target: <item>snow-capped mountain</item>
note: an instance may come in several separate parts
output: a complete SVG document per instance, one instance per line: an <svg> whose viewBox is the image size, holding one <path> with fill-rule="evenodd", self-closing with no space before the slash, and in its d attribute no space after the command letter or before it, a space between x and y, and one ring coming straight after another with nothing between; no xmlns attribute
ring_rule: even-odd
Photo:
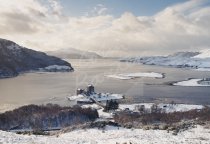
<svg viewBox="0 0 210 144"><path fill-rule="evenodd" d="M67 66L65 67L65 71L69 71L73 70L70 63L53 56L49 56L46 54L42 52L35 51L27 48L25 48L11 41L3 39L0 39L0 78L3 78L17 76L19 73L29 71L34 71L38 70L43 69L46 71L45 67L54 66L60 67L63 66ZM59 69L54 69L54 71L59 71ZM64 69L61 70L64 71Z"/></svg>
<svg viewBox="0 0 210 144"><path fill-rule="evenodd" d="M179 52L172 55L166 56L160 56L142 57L137 57L121 59L122 62L131 62L144 64L149 65L169 66L173 67L182 68L190 68L206 70L210 68L210 50L206 50L205 51L197 52ZM209 52L207 53L206 51L207 51Z"/></svg>
<svg viewBox="0 0 210 144"><path fill-rule="evenodd" d="M99 54L93 52L83 51L77 49L71 48L67 48L69 49L62 49L54 51L51 51L47 52L48 54L59 57L65 59L95 59L102 58L102 56L98 55Z"/></svg>

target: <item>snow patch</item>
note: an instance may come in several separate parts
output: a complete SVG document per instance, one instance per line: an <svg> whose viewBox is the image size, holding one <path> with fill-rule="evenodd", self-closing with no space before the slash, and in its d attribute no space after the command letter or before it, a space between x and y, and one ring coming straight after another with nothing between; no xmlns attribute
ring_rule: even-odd
<svg viewBox="0 0 210 144"><path fill-rule="evenodd" d="M39 68L39 71L44 71L45 73L45 71L49 72L53 72L56 71L54 72L59 71L70 71L73 69L71 67L63 65L50 65L52 66L48 66L44 68Z"/></svg>
<svg viewBox="0 0 210 144"><path fill-rule="evenodd" d="M198 82L202 80L203 79L189 79L189 80L177 82L172 85L179 86L198 86L203 87L210 86L210 85L204 84L199 84Z"/></svg>
<svg viewBox="0 0 210 144"><path fill-rule="evenodd" d="M197 55L192 58L201 58L202 59L206 58L210 58L210 49L205 49L201 51L200 54Z"/></svg>
<svg viewBox="0 0 210 144"><path fill-rule="evenodd" d="M159 109L160 108L162 109L167 113L178 112L182 112L191 110L196 109L200 109L205 108L201 105L195 105L179 104L165 104L161 103L157 105ZM119 109L123 110L128 109L132 111L136 111L136 107L143 105L144 105L145 109L149 109L147 110L151 109L151 108L154 103L140 103L138 104L121 104L119 105Z"/></svg>

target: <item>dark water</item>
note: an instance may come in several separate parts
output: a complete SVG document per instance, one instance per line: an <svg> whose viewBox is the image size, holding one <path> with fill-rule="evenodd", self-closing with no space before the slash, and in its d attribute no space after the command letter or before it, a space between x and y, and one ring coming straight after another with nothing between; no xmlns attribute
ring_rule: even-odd
<svg viewBox="0 0 210 144"><path fill-rule="evenodd" d="M166 85L167 82L184 80L188 78L199 78L210 77L210 72L201 72L193 70L160 67L118 62L117 60L69 60L75 69L75 72L71 73L27 73L14 78L0 80L0 106L5 105L20 105L32 103L39 104L50 103L56 103L64 105L70 105L66 98L68 96L75 94L75 91L78 87L83 88L89 83L94 84L97 92L124 93L130 102L169 102L173 100L180 103L206 104L210 104L210 87L183 87ZM109 74L128 73L133 73L135 72L158 72L166 74L166 78L162 79L146 78L140 78L129 80L121 80L109 78L104 76Z"/></svg>

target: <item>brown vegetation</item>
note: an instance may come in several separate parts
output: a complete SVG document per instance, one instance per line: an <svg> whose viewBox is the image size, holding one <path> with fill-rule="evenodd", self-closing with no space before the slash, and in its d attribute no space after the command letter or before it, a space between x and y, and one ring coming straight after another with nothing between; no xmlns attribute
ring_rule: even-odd
<svg viewBox="0 0 210 144"><path fill-rule="evenodd" d="M122 125L129 123L131 124L136 123L144 125L159 123L170 124L168 125L175 123L180 122L184 120L193 120L205 122L206 121L210 121L210 108L208 107L203 108L205 109L197 110L192 110L184 112L163 113L160 112L146 113L145 114L128 112L125 111L117 113L114 117L115 122L116 122Z"/></svg>
<svg viewBox="0 0 210 144"><path fill-rule="evenodd" d="M71 125L83 123L88 121L92 121L98 118L98 113L97 111L90 108L88 108L84 109L78 106L74 107L61 107L58 105L48 104L45 106L41 105L43 106L32 105L24 106L17 109L0 114L0 129L3 130L11 130L24 129L43 130L47 130L56 128L60 128Z"/></svg>

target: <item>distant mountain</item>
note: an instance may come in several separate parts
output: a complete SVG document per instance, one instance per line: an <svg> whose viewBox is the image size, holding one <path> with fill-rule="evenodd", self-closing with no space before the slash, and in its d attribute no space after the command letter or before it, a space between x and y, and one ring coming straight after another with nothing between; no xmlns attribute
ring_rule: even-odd
<svg viewBox="0 0 210 144"><path fill-rule="evenodd" d="M207 54L207 50L199 52L179 52L172 55L166 56L155 56L145 57L141 57L125 58L120 60L123 62L128 62L139 63L148 65L152 65L167 66L181 68L192 68L204 71L209 71L210 69L210 51L209 49Z"/></svg>
<svg viewBox="0 0 210 144"><path fill-rule="evenodd" d="M53 56L49 56L46 54L42 52L35 51L27 48L25 48L11 41L3 39L0 39L0 78L3 78L17 76L19 73L29 71L35 71L39 70L46 71L72 71L73 69L71 66L71 64L59 58Z"/></svg>
<svg viewBox="0 0 210 144"><path fill-rule="evenodd" d="M62 49L54 51L48 51L47 53L51 55L59 57L65 59L99 59L103 57L99 55L98 54L93 52L83 51L77 49L71 48L67 48L69 49Z"/></svg>

